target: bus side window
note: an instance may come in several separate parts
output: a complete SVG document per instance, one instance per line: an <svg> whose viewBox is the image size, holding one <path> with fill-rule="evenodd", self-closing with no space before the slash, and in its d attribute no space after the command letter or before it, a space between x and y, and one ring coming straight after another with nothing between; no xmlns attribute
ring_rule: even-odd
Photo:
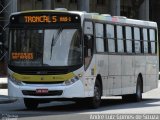
<svg viewBox="0 0 160 120"><path fill-rule="evenodd" d="M132 31L131 27L127 26L125 30L126 34L126 45L127 53L132 53L132 48L133 50L132 45L132 39L133 41L132 36Z"/></svg>
<svg viewBox="0 0 160 120"><path fill-rule="evenodd" d="M146 32L148 32L146 28L143 28L143 36L144 44L143 42L144 46L144 53L148 53L148 33Z"/></svg>
<svg viewBox="0 0 160 120"><path fill-rule="evenodd" d="M94 41L93 34L93 23L88 21L85 21L84 26L84 56L85 60L84 58L85 65L85 69L89 64L93 54L93 47L94 49L93 44L93 39Z"/></svg>
<svg viewBox="0 0 160 120"><path fill-rule="evenodd" d="M134 38L135 42L134 40L135 46L135 52L137 53L141 53L141 49L140 40L140 29L138 27L134 27Z"/></svg>
<svg viewBox="0 0 160 120"><path fill-rule="evenodd" d="M108 43L108 48L109 52L113 53L113 52L117 51L114 49L116 49L115 44L115 33L114 35L115 32L114 25L107 24L106 28Z"/></svg>
<svg viewBox="0 0 160 120"><path fill-rule="evenodd" d="M156 42L155 40L156 36L155 38L156 33L155 35L155 30L154 29L150 29L149 32L150 36L150 40L151 50L151 54L155 54L156 52Z"/></svg>
<svg viewBox="0 0 160 120"><path fill-rule="evenodd" d="M122 26L118 26L120 25L116 26L117 30L117 38L118 48L118 52L119 52L123 53L124 51L124 42L123 33Z"/></svg>
<svg viewBox="0 0 160 120"><path fill-rule="evenodd" d="M104 52L105 47L104 46L104 34L103 30L104 32L103 27L104 27L103 24L99 23L96 23L95 26L96 30L95 28L96 38L96 48L97 52Z"/></svg>

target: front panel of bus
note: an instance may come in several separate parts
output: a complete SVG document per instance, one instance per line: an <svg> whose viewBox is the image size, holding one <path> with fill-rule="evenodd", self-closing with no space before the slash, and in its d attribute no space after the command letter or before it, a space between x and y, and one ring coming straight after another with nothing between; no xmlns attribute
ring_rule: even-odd
<svg viewBox="0 0 160 120"><path fill-rule="evenodd" d="M43 98L65 98L80 97L84 97L84 90L82 80L83 64L82 49L83 47L81 39L81 19L79 15L75 14L60 12L31 12L27 13L14 14L10 18L9 43L9 61L8 65L9 77L9 96L17 97L34 98L41 98L43 95Z"/></svg>

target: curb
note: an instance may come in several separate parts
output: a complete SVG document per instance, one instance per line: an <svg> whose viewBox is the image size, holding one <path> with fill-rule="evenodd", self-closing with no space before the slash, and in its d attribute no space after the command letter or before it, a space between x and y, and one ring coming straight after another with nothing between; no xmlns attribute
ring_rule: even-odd
<svg viewBox="0 0 160 120"><path fill-rule="evenodd" d="M4 104L16 102L18 100L15 98L11 98L7 96L0 95L0 104Z"/></svg>

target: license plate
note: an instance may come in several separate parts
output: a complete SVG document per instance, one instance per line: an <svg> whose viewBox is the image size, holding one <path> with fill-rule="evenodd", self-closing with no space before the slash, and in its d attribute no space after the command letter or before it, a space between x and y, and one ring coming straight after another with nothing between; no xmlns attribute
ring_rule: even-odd
<svg viewBox="0 0 160 120"><path fill-rule="evenodd" d="M47 94L48 93L48 89L36 89L36 93L39 94Z"/></svg>

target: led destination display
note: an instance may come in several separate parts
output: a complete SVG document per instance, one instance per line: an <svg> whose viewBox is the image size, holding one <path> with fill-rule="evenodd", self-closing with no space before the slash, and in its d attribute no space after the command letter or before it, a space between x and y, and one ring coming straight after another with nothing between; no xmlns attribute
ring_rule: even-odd
<svg viewBox="0 0 160 120"><path fill-rule="evenodd" d="M80 23L80 16L75 14L66 14L68 13L59 14L53 13L55 14L40 13L42 14L38 13L40 14L36 13L31 13L33 14L27 14L15 15L11 16L10 21L12 25L17 24L51 24L49 25L54 24L67 24Z"/></svg>
<svg viewBox="0 0 160 120"><path fill-rule="evenodd" d="M49 23L64 22L72 22L72 17L68 16L24 16L24 19L25 23Z"/></svg>

